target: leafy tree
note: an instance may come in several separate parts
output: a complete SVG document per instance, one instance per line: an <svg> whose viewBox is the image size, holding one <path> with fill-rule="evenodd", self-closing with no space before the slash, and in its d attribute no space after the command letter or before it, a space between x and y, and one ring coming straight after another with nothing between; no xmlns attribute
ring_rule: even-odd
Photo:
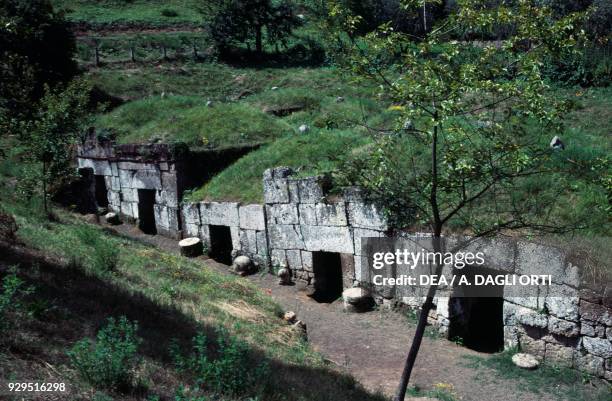
<svg viewBox="0 0 612 401"><path fill-rule="evenodd" d="M74 147L85 123L88 113L87 105L90 89L89 84L84 81L78 80L70 83L65 88L53 89L46 87L45 94L38 105L38 112L33 119L25 120L20 123L21 141L25 151L24 156L27 164L26 173L22 182L22 187L29 193L36 192L37 187L42 186L43 203L45 212L49 215L48 198L53 189L61 186L74 173L71 164Z"/></svg>
<svg viewBox="0 0 612 401"><path fill-rule="evenodd" d="M458 0L455 13L421 36L396 32L387 23L361 38L348 32L338 61L357 77L375 81L381 88L380 96L391 100L401 116L395 133L378 133L376 144L371 152L347 163L344 179L367 188L374 199L380 199L390 216L400 216L394 222L397 227L417 226L431 233L434 251L441 251L443 234L458 225L474 238L494 235L510 230L557 232L575 228L575 222L560 219L558 197L566 191L570 182L565 173L579 172L586 175L596 163L604 167L592 176L594 183L602 173L609 178L609 161L605 155L592 164L589 160L569 160L559 144L550 145L552 137L561 131L563 116L569 106L550 93L542 74L542 60L549 55L575 51L583 38L579 30L581 15L571 13L562 17L553 17L551 10L534 0L500 1L493 6L482 0ZM431 285L422 306L418 323L394 400L403 400L437 288ZM499 23L512 26L510 33L501 43L481 42L474 44L452 40L454 33L463 30L482 32ZM354 16L336 7L334 18L345 30L353 27ZM423 0L403 1L405 7L422 8ZM441 273L443 265L437 264L436 275Z"/></svg>
<svg viewBox="0 0 612 401"><path fill-rule="evenodd" d="M3 0L0 4L0 130L10 132L8 128L13 120L32 116L35 102L44 95L46 85L52 87L59 83L70 81L77 71L76 63L71 59L76 49L74 36L68 24L61 13L54 11L49 0Z"/></svg>
<svg viewBox="0 0 612 401"><path fill-rule="evenodd" d="M422 7L412 8L405 8L401 0L335 0L328 3L332 14L347 14L353 16L354 33L361 35L374 30L381 24L386 23L396 31L413 34L421 34L431 29L436 21L445 16L446 12L447 1L441 0L433 2L422 2Z"/></svg>
<svg viewBox="0 0 612 401"><path fill-rule="evenodd" d="M239 43L250 45L254 43L256 52L260 54L263 50L264 35L267 42L272 45L279 43L286 44L286 38L291 34L292 30L300 24L300 20L295 16L293 6L288 0L284 0L278 3L274 3L270 0L222 0L217 3L213 3L212 20L210 25L211 35L213 39L222 51L227 50L229 46Z"/></svg>

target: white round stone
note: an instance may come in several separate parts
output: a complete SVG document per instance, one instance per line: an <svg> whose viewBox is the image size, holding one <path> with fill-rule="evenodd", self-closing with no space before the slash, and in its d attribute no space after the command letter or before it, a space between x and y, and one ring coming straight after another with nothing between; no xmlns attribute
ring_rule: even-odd
<svg viewBox="0 0 612 401"><path fill-rule="evenodd" d="M364 297L369 296L366 290L358 287L354 287L344 290L342 294L344 301L350 304L354 304L358 303L362 301Z"/></svg>
<svg viewBox="0 0 612 401"><path fill-rule="evenodd" d="M517 366L524 369L536 369L539 365L539 361L533 355L524 353L518 353L512 356L512 362Z"/></svg>
<svg viewBox="0 0 612 401"><path fill-rule="evenodd" d="M201 242L199 238L195 237L189 237L179 241L179 246L182 247L187 247L192 246L200 242Z"/></svg>

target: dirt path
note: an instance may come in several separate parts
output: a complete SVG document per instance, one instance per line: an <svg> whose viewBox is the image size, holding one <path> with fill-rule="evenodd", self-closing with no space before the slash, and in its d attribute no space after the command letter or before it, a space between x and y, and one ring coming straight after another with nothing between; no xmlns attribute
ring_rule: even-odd
<svg viewBox="0 0 612 401"><path fill-rule="evenodd" d="M315 302L296 286L279 286L274 276L267 274L259 274L248 277L251 281L268 292L284 309L296 312L298 318L307 324L309 344L326 358L346 369L368 388L374 391L380 390L389 395L393 393L403 366L405 354L410 344L415 326L399 313L381 310L360 314L343 313L341 302L337 301L329 304ZM457 345L444 339L424 337L410 384L426 389L430 389L441 382L457 399L465 401L551 401L559 399L553 395L532 393L526 390L520 382L499 377L490 369L469 367L465 356L473 355L488 356ZM178 248L176 241L159 236L147 236L128 224L112 228L119 233L176 253ZM224 274L228 274L227 266L202 257L206 264Z"/></svg>

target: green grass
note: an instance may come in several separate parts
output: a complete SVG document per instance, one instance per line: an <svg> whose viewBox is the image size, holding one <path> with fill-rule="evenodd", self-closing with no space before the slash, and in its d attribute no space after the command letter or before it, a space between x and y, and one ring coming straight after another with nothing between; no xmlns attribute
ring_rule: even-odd
<svg viewBox="0 0 612 401"><path fill-rule="evenodd" d="M339 76L338 71L330 67L308 68L295 67L281 68L257 68L235 67L220 63L197 63L193 62L179 63L168 62L156 66L144 64L130 65L110 65L100 69L93 69L87 73L88 78L102 89L113 95L127 99L137 99L164 92L179 95L191 96L195 95L217 100L234 100L241 94L246 101L253 96L277 87L284 90L302 90L310 92L310 96L319 97L329 96L334 98L338 96L351 97L369 97L374 89L367 85L357 85Z"/></svg>
<svg viewBox="0 0 612 401"><path fill-rule="evenodd" d="M36 284L35 299L47 305L40 322L29 322L24 330L34 330L38 327L48 327L43 331L11 336L22 344L31 336L45 343L44 351L36 354L37 360L48 361L53 367L57 380L69 382L75 391L91 391L87 384L78 382L63 356L73 343L84 336L92 337L101 323L109 316L103 312L110 309L114 313L129 314L128 319L139 321L139 333L145 340L140 352L144 366L136 372L139 391L149 395L162 394L162 399L174 399L172 393L189 385L191 394L198 393L190 383L194 379L189 371L180 370L171 362L169 345L179 338L185 352L189 352L189 342L194 330L205 330L209 333L222 332L247 343L246 350L256 358L257 363L267 363L277 372L269 377L271 393L260 398L272 401L325 401L332 391L342 400L384 401L382 397L365 392L351 377L330 370L320 355L311 350L298 333L281 319L282 311L272 298L243 278L217 272L203 264L110 233L100 227L88 225L63 210L56 210L60 222L51 222L45 219L35 198L34 203L19 201L7 194L1 194L0 199L3 208L14 215L19 225L19 238L26 246L41 250L45 255L58 257L67 262L69 267L57 266L50 270L20 269L20 274ZM27 355L23 361L19 355L3 355L0 351L0 368L7 374L37 374L38 364L28 368ZM113 270L100 268L91 257L101 242L118 250L118 264ZM222 396L208 392L206 396L221 401L235 401L242 398ZM113 399L126 400L132 395L113 394ZM88 312L93 306L96 316ZM92 234L98 241L90 241Z"/></svg>
<svg viewBox="0 0 612 401"><path fill-rule="evenodd" d="M146 142L154 138L166 142L184 142L192 146L207 146L213 148L221 148L230 146L249 145L267 142L292 132L292 128L287 124L257 109L241 103L214 103L209 107L202 98L176 96L152 97L127 103L108 114L101 116L96 123L98 127L112 129L118 133L120 142L129 143L137 143Z"/></svg>
<svg viewBox="0 0 612 401"><path fill-rule="evenodd" d="M151 26L197 25L203 22L202 16L198 11L198 0L174 0L156 1L136 0L132 1L116 0L53 0L52 2L55 8L67 10L68 19L75 22L84 22L94 26L104 24L122 25L139 24ZM163 10L171 10L177 12L175 17L173 13Z"/></svg>
<svg viewBox="0 0 612 401"><path fill-rule="evenodd" d="M569 368L545 364L534 371L525 370L515 366L511 359L517 350L508 350L485 358L478 356L465 356L468 366L475 368L483 368L492 369L498 376L518 381L528 390L537 394L554 394L559 400L578 401L601 401L608 400L612 391L612 386L603 381Z"/></svg>
<svg viewBox="0 0 612 401"><path fill-rule="evenodd" d="M304 135L282 138L243 157L216 176L203 187L189 194L188 199L193 201L205 199L217 199L241 201L246 203L255 202L262 202L263 195L261 179L265 169L278 166L288 166L299 170L300 175L311 175L334 170L345 156L354 150L367 145L371 140L367 135L349 131L322 130L310 132Z"/></svg>

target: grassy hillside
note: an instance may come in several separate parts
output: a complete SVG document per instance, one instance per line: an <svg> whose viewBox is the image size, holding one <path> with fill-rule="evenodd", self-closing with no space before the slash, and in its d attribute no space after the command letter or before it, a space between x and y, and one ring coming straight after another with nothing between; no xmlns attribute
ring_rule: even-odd
<svg viewBox="0 0 612 401"><path fill-rule="evenodd" d="M189 194L186 199L195 201L206 199L218 199L240 201L246 203L263 202L262 177L265 169L278 166L288 166L298 170L301 175L312 175L331 171L337 168L342 159L355 150L367 145L372 139L368 136L350 131L330 130L321 130L301 136L294 136L280 139L245 156L224 170L201 188Z"/></svg>
<svg viewBox="0 0 612 401"><path fill-rule="evenodd" d="M230 199L248 202L261 201L261 174L265 168L288 165L306 172L322 172L340 168L343 157L363 145L362 135L392 130L401 124L387 99L378 97L378 88L368 83L356 82L326 64L301 64L306 58L277 58L272 48L268 61L260 63L246 62L225 63L206 53L209 43L202 32L191 32L187 29L180 32L153 31L141 33L104 30L98 37L103 65L93 69L90 38L81 38L79 45L79 60L89 67L87 74L95 84L108 93L128 101L122 106L98 117L96 126L114 131L121 142L182 141L192 146L213 148L260 143L269 144L235 163L202 187L194 189L189 195L189 200L210 199ZM609 88L560 88L552 83L554 94L571 100L577 107L566 116L567 129L561 136L567 147L563 156L575 161L604 157L610 153L609 127L612 123L611 109L612 95ZM176 7L179 12L178 21L183 17L196 18L194 3L186 1L150 2L148 11L141 11L145 2L135 0L131 2L70 2L75 10L69 17L74 20L80 18L98 22L114 13L127 20L155 28L161 21L151 13L158 13L160 7ZM559 201L563 206L559 219L577 217L599 234L608 233L609 211L605 189L579 177L568 194ZM289 44L323 43L316 26L306 10L306 25L296 31ZM524 180L524 193L533 195L551 188L547 180ZM99 17L87 16L86 9L106 7ZM136 62L129 61L129 49L136 44ZM199 59L194 61L191 52L193 43L199 48ZM310 129L306 135L300 135L297 128L305 123ZM167 48L168 60L161 60L162 43ZM356 141L335 140L350 134ZM328 148L317 143L323 138ZM212 107L205 106L210 99Z"/></svg>
<svg viewBox="0 0 612 401"><path fill-rule="evenodd" d="M66 10L68 19L72 21L92 25L107 24L118 25L145 25L150 27L178 25L195 25L202 22L202 17L198 10L198 0L173 0L157 1L135 0L131 1L115 0L53 0L54 7Z"/></svg>
<svg viewBox="0 0 612 401"><path fill-rule="evenodd" d="M277 120L261 111L246 104L236 103L217 103L207 106L205 100L196 97L168 96L163 98L159 97L152 97L131 102L98 119L98 126L112 129L119 134L120 142L129 143L156 140L167 142L181 141L193 146L201 146L220 148L231 146L256 144L269 141L291 132L291 128L287 123Z"/></svg>
<svg viewBox="0 0 612 401"><path fill-rule="evenodd" d="M280 318L282 311L269 297L242 278L217 272L202 264L109 233L98 227L86 224L65 213L59 213L60 222L50 222L37 214L40 205L19 202L2 195L1 206L16 216L19 227L18 238L27 247L12 251L3 244L0 262L0 277L5 283L23 281L10 301L11 308L0 308L3 322L0 330L10 330L11 336L0 340L8 352L0 351L1 377L43 378L52 381L69 383L69 394L61 399L129 400L138 399L157 400L161 399L192 400L213 399L223 401L253 399L280 400L327 400L333 392L335 400L382 400L359 388L351 378L330 369L317 354L310 350L298 332ZM80 355L88 359L98 379L88 379L81 372L87 368L78 364L68 354L79 340L93 338L107 323L107 318L121 316L139 325L136 334L141 340L134 359L140 361L124 373L130 377L120 388L106 388L103 383L92 384L92 380L102 380L108 373L109 363L129 351L122 345ZM209 346L207 355L195 353L192 341L199 333L206 335ZM10 273L9 264L19 264L16 277ZM217 373L201 370L206 366L213 366ZM12 295L7 289L0 294L4 298ZM105 343L99 336L97 344ZM221 384L210 380L222 379Z"/></svg>

